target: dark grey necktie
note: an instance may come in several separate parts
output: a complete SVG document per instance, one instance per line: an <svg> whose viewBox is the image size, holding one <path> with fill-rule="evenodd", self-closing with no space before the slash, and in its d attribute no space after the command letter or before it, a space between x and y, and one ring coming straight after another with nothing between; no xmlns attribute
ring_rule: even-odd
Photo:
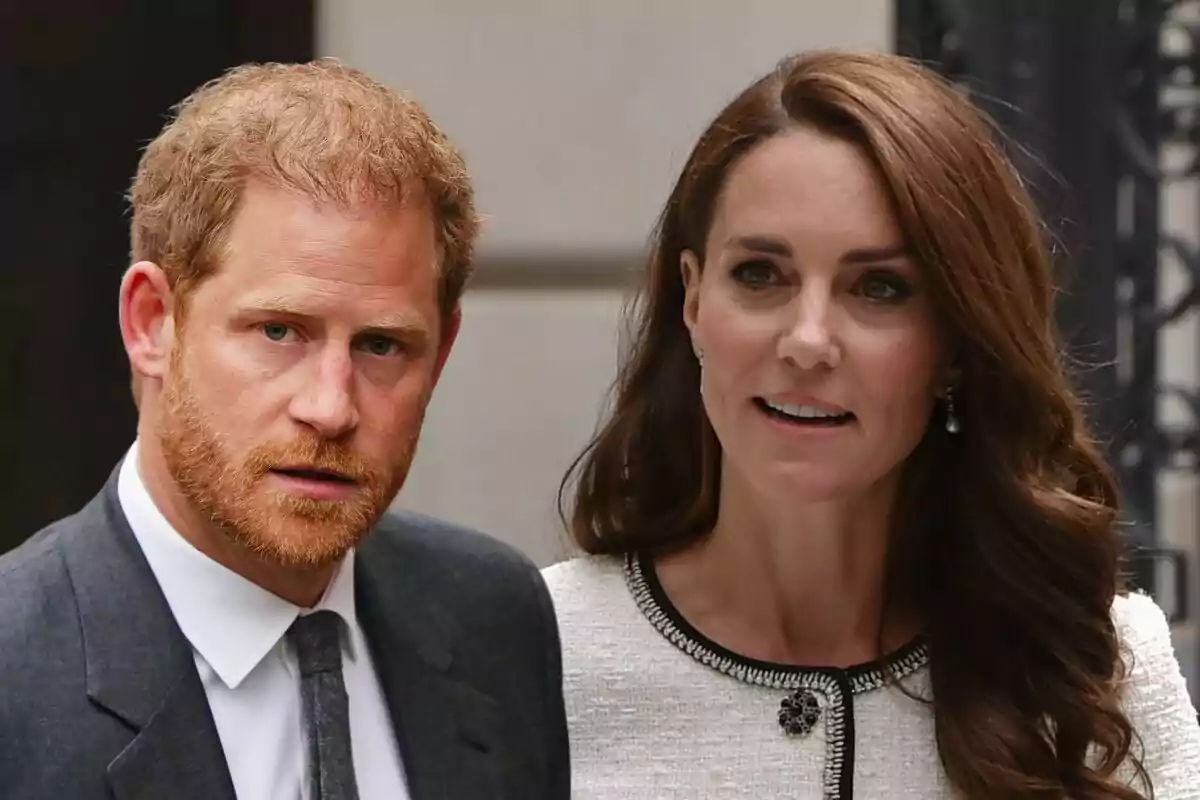
<svg viewBox="0 0 1200 800"><path fill-rule="evenodd" d="M354 773L347 695L342 672L339 617L332 611L320 611L295 619L286 636L296 651L301 679L302 698L309 754L309 774L312 800L357 800L358 796Z"/></svg>

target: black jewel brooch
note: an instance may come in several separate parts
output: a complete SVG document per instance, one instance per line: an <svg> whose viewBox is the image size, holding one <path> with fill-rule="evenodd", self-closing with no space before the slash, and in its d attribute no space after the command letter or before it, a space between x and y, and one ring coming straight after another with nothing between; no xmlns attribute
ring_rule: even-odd
<svg viewBox="0 0 1200 800"><path fill-rule="evenodd" d="M819 720L821 713L821 707L816 694L811 689L802 687L783 699L778 715L778 722L787 734L805 736L811 732Z"/></svg>

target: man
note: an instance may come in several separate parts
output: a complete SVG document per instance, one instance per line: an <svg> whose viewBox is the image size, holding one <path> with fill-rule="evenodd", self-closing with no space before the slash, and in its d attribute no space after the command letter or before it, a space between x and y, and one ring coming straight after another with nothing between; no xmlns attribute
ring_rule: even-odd
<svg viewBox="0 0 1200 800"><path fill-rule="evenodd" d="M477 225L465 167L458 154L420 108L351 68L321 63L240 67L192 94L144 154L131 192L133 261L120 286L120 330L132 366L139 417L138 438L101 493L79 513L50 526L0 561L0 792L6 800L170 798L176 800L555 798L570 796L557 629L546 591L532 563L497 541L422 517L384 514L406 477L427 404L455 338Z"/></svg>

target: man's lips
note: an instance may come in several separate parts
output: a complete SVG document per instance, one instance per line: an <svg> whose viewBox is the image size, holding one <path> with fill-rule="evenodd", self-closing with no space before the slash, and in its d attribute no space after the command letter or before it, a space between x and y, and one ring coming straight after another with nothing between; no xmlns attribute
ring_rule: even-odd
<svg viewBox="0 0 1200 800"><path fill-rule="evenodd" d="M301 465L289 466L273 468L269 471L285 476L305 480L350 484L359 482L352 476L336 470L320 467Z"/></svg>

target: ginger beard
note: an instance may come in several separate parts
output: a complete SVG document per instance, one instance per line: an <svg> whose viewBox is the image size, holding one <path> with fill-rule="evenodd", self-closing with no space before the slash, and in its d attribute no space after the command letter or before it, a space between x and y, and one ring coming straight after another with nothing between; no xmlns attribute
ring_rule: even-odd
<svg viewBox="0 0 1200 800"><path fill-rule="evenodd" d="M200 407L185 370L179 341L171 352L170 378L164 382L159 423L159 436L166 464L182 496L198 513L236 543L268 561L295 568L319 568L334 563L361 540L389 506L405 479L415 453L416 435L410 438L388 469L375 469L342 444L322 439L309 431L287 444L259 443L240 461L227 451L222 436L212 425L208 414ZM291 464L305 464L354 477L357 489L349 498L326 501L270 488L267 479L272 468Z"/></svg>

